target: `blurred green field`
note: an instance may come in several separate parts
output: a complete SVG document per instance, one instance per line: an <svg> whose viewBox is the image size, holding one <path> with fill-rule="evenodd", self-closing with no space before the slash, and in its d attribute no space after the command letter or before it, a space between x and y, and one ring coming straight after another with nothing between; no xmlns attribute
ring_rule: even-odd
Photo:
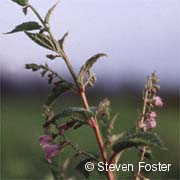
<svg viewBox="0 0 180 180"><path fill-rule="evenodd" d="M27 97L22 97L11 98L9 97L3 97L1 111L2 115L1 126L1 179L52 179L52 177L48 165L44 160L43 153L39 145L38 138L43 132L42 127L43 120L41 116L41 111L43 102L42 98L34 97ZM168 148L168 151L160 151L155 149L154 152L155 159L153 162L171 163L172 167L170 172L155 172L148 175L147 176L154 179L180 179L179 174L179 109L177 103L170 102L172 103L166 104L164 108L158 111L158 127L156 130L160 135ZM138 111L140 111L141 106L138 100L136 104L136 98L118 96L109 98L112 100L112 112L119 112L119 117L116 123L116 131L124 131L131 129L138 117ZM92 151L98 146L94 140L94 136L90 128L84 127L79 130L73 132L73 136L71 132L70 137L80 143L80 147L82 147L89 151ZM125 153L122 162L131 163L137 161L136 153L133 149L132 151ZM61 99L58 109L63 109L66 105L70 104L76 105L77 99L76 99L66 97ZM127 173L121 173L121 179L132 179L132 175L126 172ZM90 99L92 105L98 104L97 103L102 97L97 95L95 99ZM70 167L69 174L73 174L75 163ZM66 154L62 153L62 159ZM78 175L78 178L83 178L82 176ZM94 175L89 178L93 179Z"/></svg>

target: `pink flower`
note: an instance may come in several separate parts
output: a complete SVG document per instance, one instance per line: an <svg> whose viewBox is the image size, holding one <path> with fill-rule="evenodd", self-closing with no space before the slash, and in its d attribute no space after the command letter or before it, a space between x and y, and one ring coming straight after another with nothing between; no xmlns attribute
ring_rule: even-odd
<svg viewBox="0 0 180 180"><path fill-rule="evenodd" d="M157 124L155 118L150 118L146 120L146 125L147 129L152 129L156 128Z"/></svg>
<svg viewBox="0 0 180 180"><path fill-rule="evenodd" d="M52 158L57 155L58 155L59 152L61 148L61 145L59 144L50 144L53 140L53 138L49 135L42 135L42 137L41 135L39 139L40 145L41 145L43 150L44 150L45 156L45 157L50 164L52 162Z"/></svg>
<svg viewBox="0 0 180 180"><path fill-rule="evenodd" d="M160 107L164 106L163 105L163 102L161 98L158 96L157 96L153 99L154 101L154 105Z"/></svg>
<svg viewBox="0 0 180 180"><path fill-rule="evenodd" d="M151 112L149 115L149 119L148 117L144 122L139 122L138 127L141 129L147 129L145 130L149 129L153 129L156 128L157 124L155 117L156 117L156 113L155 112Z"/></svg>
<svg viewBox="0 0 180 180"><path fill-rule="evenodd" d="M56 157L60 151L61 147L59 144L44 144L46 145L42 145L44 146L42 147L44 151L45 155L45 157L49 163L52 163L52 159L55 155Z"/></svg>
<svg viewBox="0 0 180 180"><path fill-rule="evenodd" d="M49 142L53 140L53 138L49 135L43 135L39 137L39 141L41 146L43 146L47 144Z"/></svg>
<svg viewBox="0 0 180 180"><path fill-rule="evenodd" d="M156 112L153 111L149 113L149 117L152 118L156 118L157 116Z"/></svg>

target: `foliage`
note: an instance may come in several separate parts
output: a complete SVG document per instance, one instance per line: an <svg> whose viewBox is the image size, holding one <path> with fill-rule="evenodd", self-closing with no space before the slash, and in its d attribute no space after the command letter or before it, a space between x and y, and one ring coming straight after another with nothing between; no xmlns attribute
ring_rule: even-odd
<svg viewBox="0 0 180 180"><path fill-rule="evenodd" d="M21 24L17 26L11 31L5 34L9 34L18 32L23 31L23 32L35 30L38 30L42 27L36 22L32 21L30 22L26 22Z"/></svg>
<svg viewBox="0 0 180 180"><path fill-rule="evenodd" d="M21 6L25 15L27 14L28 9L32 10L42 25L34 21L22 23L6 34L11 34L17 32L23 32L33 41L40 46L52 51L55 54L47 54L46 57L51 60L58 58L62 58L66 64L74 82L69 81L64 78L55 71L50 68L48 64L40 65L33 63L25 65L25 68L33 71L34 72L40 71L42 77L48 77L48 83L52 85L52 88L43 107L43 113L44 121L43 126L45 134L40 137L40 144L45 154L45 158L49 163L55 179L59 178L64 179L70 178L65 174L70 161L79 161L76 169L82 173L87 179L91 174L85 170L84 167L87 162L93 162L96 166L98 162L102 161L110 164L119 161L123 152L129 149L135 147L138 152L141 162L146 157L152 158L151 145L163 149L165 149L160 137L156 133L152 132L156 126L156 113L153 109L156 107L162 107L163 103L161 99L157 94L159 90L158 79L157 75L153 73L149 76L145 88L145 92L143 96L143 109L140 118L137 122L134 132L121 133L117 134L114 133L114 125L118 115L111 116L110 111L110 101L106 98L101 101L97 107L90 107L86 95L86 85L92 87L96 81L96 77L92 70L92 66L96 63L99 58L106 56L104 53L99 53L89 58L81 68L78 75L76 75L64 48L64 42L68 34L69 33L65 33L60 40L56 40L51 31L50 26L50 18L58 2L49 9L44 19L39 14L33 6L26 0L12 0ZM98 149L96 149L96 154L84 150L69 138L66 132L72 130L76 130L82 127L84 125L86 125L94 131L96 139L98 143ZM81 99L83 106L81 107L68 107L57 113L54 112L55 104L54 102L66 92L72 92L77 94ZM55 164L54 157L62 153L62 151L67 149L67 147L72 149L72 154L68 156L66 160L57 165L56 170L51 167ZM109 180L114 180L117 174L109 171L108 172L103 172ZM134 173L135 179L137 180L145 176L139 171ZM83 160L78 158L83 155L84 156ZM85 135L84 140L86 141L88 135Z"/></svg>

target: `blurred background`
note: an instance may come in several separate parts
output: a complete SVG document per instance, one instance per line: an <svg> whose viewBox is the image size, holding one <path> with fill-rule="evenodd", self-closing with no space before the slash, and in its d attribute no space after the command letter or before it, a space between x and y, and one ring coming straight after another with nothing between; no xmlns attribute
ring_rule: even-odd
<svg viewBox="0 0 180 180"><path fill-rule="evenodd" d="M178 92L179 76L179 4L178 0L121 0L117 1L89 0L62 0L54 12L51 19L52 30L56 37L60 39L65 32L69 32L65 47L77 74L81 66L88 58L97 53L102 52L107 53L108 57L97 62L93 69L97 76L97 83L93 89L89 89L88 96L91 105L97 105L99 101L106 97L110 99L112 103L112 113L119 112L119 116L116 126L116 131L127 131L132 128L136 121L142 108L142 92L146 81L147 75L155 71L160 78L161 89L160 94L165 104L163 108L158 111L158 126L156 131L159 133L168 149L168 151L160 151L154 150L154 162L171 163L172 167L170 172L151 173L147 176L154 179L179 179L179 96ZM28 16L24 16L20 7L11 1L1 0L0 13L0 37L1 95L1 175L2 179L51 179L50 171L47 164L43 159L43 153L38 142L38 138L43 132L42 126L43 120L42 115L42 106L51 87L47 85L47 78L42 79L38 73L33 73L24 69L24 64L29 63L36 63L43 64L48 63L50 67L56 70L66 78L70 79L65 63L60 60L49 61L44 55L52 53L51 52L38 46L29 40L23 33L8 35L2 34L11 30L17 25L23 22L37 19L29 10ZM90 130L86 128L83 128L71 136L79 142L81 146L90 151L98 147ZM54 0L29 0L43 16L47 11L55 2ZM60 111L66 106L80 104L79 99L70 94L60 98L58 107ZM137 162L136 153L133 151L125 154L122 162ZM126 172L120 176L125 179L131 179L132 175ZM84 136L87 136L88 146L83 145ZM74 174L73 167L69 171L70 174Z"/></svg>

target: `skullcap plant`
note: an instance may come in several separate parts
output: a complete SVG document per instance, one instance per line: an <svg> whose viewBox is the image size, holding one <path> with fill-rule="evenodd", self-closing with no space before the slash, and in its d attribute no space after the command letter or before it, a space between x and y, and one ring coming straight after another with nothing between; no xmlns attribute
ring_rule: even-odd
<svg viewBox="0 0 180 180"><path fill-rule="evenodd" d="M49 9L45 17L43 18L28 0L11 0L21 7L24 14L27 15L28 11L32 11L37 16L37 21L28 21L16 26L13 30L7 33L8 34L22 32L36 44L51 51L53 53L45 55L47 59L55 61L61 59L65 62L72 78L73 82L68 81L63 75L50 68L49 64L38 64L34 63L26 64L25 68L34 72L40 72L41 76L47 78L48 82L52 87L43 106L43 114L44 122L42 126L44 132L39 138L39 143L43 151L45 159L51 168L54 179L76 179L76 173L73 177L69 177L67 169L73 161L79 161L75 170L81 172L87 179L92 173L85 168L85 164L88 162L93 162L96 170L99 162L107 163L108 165L120 162L122 156L128 149L134 149L140 157L140 161L144 161L144 159L152 157L151 147L154 146L161 149L165 148L159 136L154 131L157 125L158 114L155 109L163 107L163 100L157 95L160 88L159 84L159 80L155 72L148 77L143 96L143 105L142 112L137 121L135 131L116 134L114 132L115 121L117 122L116 127L121 125L117 115L112 116L110 113L110 100L106 98L101 101L96 107L90 106L87 97L86 89L89 87L93 87L96 82L96 77L92 70L93 65L100 59L106 57L106 53L99 53L87 59L87 60L82 66L77 75L65 50L64 43L69 33L65 33L60 39L56 39L51 31L50 20L53 11L59 2L59 1ZM92 153L83 149L75 142L68 137L67 132L77 130L87 125L92 131L99 147L94 151L98 153ZM58 113L53 110L57 105L56 100L68 92L73 92L74 95L78 96L80 101L82 102L82 106L78 107L67 107ZM108 180L121 179L117 172L108 170L101 172ZM68 154L65 159L58 164L55 163L56 157L61 156L62 152L69 148L73 150ZM144 172L138 171L133 171L133 176L135 180L145 179ZM84 143L88 147L87 135L84 136Z"/></svg>

